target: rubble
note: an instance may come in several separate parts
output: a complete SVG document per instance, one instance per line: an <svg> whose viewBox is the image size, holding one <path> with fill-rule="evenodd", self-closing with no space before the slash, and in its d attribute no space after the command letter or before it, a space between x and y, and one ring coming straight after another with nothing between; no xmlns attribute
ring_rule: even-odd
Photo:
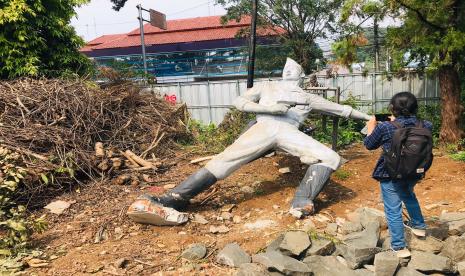
<svg viewBox="0 0 465 276"><path fill-rule="evenodd" d="M54 201L45 206L44 208L49 210L51 213L59 215L63 213L63 212L71 206L71 204L75 203L75 201L69 201L71 202L60 200L56 200L58 201Z"/></svg>
<svg viewBox="0 0 465 276"><path fill-rule="evenodd" d="M341 225L340 230L343 235L346 235L354 232L358 232L363 230L363 228L360 222L347 221Z"/></svg>
<svg viewBox="0 0 465 276"><path fill-rule="evenodd" d="M460 235L464 233L465 233L465 212L450 212L452 213L445 212L447 213L442 213L440 217L440 221L444 223L447 223L449 228L449 235Z"/></svg>
<svg viewBox="0 0 465 276"><path fill-rule="evenodd" d="M421 272L431 273L435 272L444 273L449 273L453 272L452 261L447 257L436 255L432 253L417 251L412 251L412 255L411 260L408 265L408 267L417 270Z"/></svg>
<svg viewBox="0 0 465 276"><path fill-rule="evenodd" d="M308 234L302 231L288 231L282 236L282 240L279 244L278 248L283 254L288 256L292 255L297 256L299 255L311 245L311 242Z"/></svg>
<svg viewBox="0 0 465 276"><path fill-rule="evenodd" d="M460 276L465 276L465 261L457 263L457 272L458 272Z"/></svg>
<svg viewBox="0 0 465 276"><path fill-rule="evenodd" d="M231 230L226 226L222 225L218 226L213 226L212 224L209 229L210 233L217 234L217 233L221 233L221 234L229 232Z"/></svg>
<svg viewBox="0 0 465 276"><path fill-rule="evenodd" d="M441 252L444 242L435 238L431 236L427 236L423 238L418 237L414 235L411 231L406 228L405 235L406 241L408 246L410 250L414 250L427 252L436 253L434 254Z"/></svg>
<svg viewBox="0 0 465 276"><path fill-rule="evenodd" d="M335 256L309 256L304 259L303 262L308 265L314 276L331 276L335 275L354 276L359 275L353 270L352 270L337 260Z"/></svg>
<svg viewBox="0 0 465 276"><path fill-rule="evenodd" d="M421 273L416 270L409 267L400 267L396 275L397 276L422 276L426 274Z"/></svg>
<svg viewBox="0 0 465 276"><path fill-rule="evenodd" d="M218 254L216 258L216 260L218 263L233 267L238 267L242 264L249 263L251 262L251 257L236 243L230 243L225 246Z"/></svg>
<svg viewBox="0 0 465 276"><path fill-rule="evenodd" d="M311 270L308 265L293 258L288 256L283 255L276 251L269 251L271 252L260 253L253 256L252 257L253 262L262 264L269 269L274 269L286 275L311 275Z"/></svg>
<svg viewBox="0 0 465 276"><path fill-rule="evenodd" d="M204 258L207 253L207 249L205 245L200 243L195 243L197 244L192 244L187 247L181 254L181 257L188 260L195 261Z"/></svg>
<svg viewBox="0 0 465 276"><path fill-rule="evenodd" d="M318 239L312 239L310 248L306 251L306 256L320 255L321 256L331 255L334 251L335 250L335 246L333 242L329 240L316 238Z"/></svg>
<svg viewBox="0 0 465 276"><path fill-rule="evenodd" d="M453 236L451 236L445 240L444 245L442 251L440 255L450 258L452 261L456 262L460 262L465 261L465 237L463 234L461 237Z"/></svg>
<svg viewBox="0 0 465 276"><path fill-rule="evenodd" d="M399 265L399 260L395 252L391 251L384 251L386 252L381 252L375 255L374 263L375 271L375 275L378 276L391 276L395 275L396 272Z"/></svg>

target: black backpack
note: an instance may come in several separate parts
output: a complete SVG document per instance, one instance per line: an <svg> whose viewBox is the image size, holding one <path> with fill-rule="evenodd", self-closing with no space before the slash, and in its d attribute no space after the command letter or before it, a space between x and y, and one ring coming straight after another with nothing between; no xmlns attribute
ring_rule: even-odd
<svg viewBox="0 0 465 276"><path fill-rule="evenodd" d="M392 179L417 179L422 178L431 165L433 160L433 156L432 152L433 144L432 135L430 130L424 127L423 121L418 121L414 127L404 127L399 122L391 121L390 123L396 127L392 140L391 147L388 151L384 150L384 168Z"/></svg>

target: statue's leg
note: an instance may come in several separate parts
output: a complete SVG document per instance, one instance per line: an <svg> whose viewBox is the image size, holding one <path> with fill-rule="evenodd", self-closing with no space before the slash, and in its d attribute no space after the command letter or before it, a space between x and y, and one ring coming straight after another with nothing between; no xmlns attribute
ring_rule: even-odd
<svg viewBox="0 0 465 276"><path fill-rule="evenodd" d="M250 128L243 134L231 145L207 163L206 166L193 174L173 189L167 192L163 195L154 199L164 206L178 209L182 209L188 204L190 199L194 197L214 184L218 180L225 178L243 165L261 156L275 145L275 135L270 135L270 131L264 123L257 123Z"/></svg>
<svg viewBox="0 0 465 276"><path fill-rule="evenodd" d="M291 128L282 132L278 137L278 146L291 154L300 158L302 162L310 165L304 177L298 187L291 205L290 213L297 217L301 217L314 213L314 200L329 181L331 173L339 167L341 158L337 153L314 139L295 129Z"/></svg>

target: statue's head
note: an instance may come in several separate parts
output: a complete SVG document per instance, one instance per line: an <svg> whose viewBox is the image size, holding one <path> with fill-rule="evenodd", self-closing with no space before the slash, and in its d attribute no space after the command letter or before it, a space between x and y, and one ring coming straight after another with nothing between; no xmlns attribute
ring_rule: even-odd
<svg viewBox="0 0 465 276"><path fill-rule="evenodd" d="M294 81L301 80L305 75L303 69L297 62L290 58L287 58L282 74L282 78L285 80L296 80Z"/></svg>

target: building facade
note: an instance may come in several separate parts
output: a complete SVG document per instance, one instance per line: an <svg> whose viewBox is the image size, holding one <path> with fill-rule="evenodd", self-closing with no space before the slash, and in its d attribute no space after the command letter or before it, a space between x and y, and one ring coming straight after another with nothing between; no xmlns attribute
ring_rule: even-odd
<svg viewBox="0 0 465 276"><path fill-rule="evenodd" d="M144 24L144 31L148 73L155 76L158 82L209 80L216 79L238 78L247 74L248 44L247 40L238 36L238 32L249 29L250 19L244 19L238 22L232 21L225 24L221 24L221 16L210 16L194 18L173 20L167 20L167 30L163 30L148 24ZM89 42L80 51L94 60L99 66L122 67L141 72L143 71L143 64L141 50L140 32L139 28L125 34L104 35ZM279 48L276 38L280 30L258 30L258 43L263 46Z"/></svg>

